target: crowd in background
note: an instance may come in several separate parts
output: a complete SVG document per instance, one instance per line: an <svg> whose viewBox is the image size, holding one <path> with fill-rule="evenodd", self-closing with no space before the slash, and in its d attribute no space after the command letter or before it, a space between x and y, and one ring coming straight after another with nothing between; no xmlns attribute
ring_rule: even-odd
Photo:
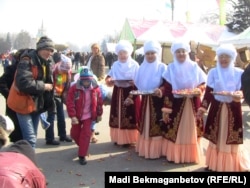
<svg viewBox="0 0 250 188"><path fill-rule="evenodd" d="M164 156L167 161L178 164L192 163L196 164L201 162L202 148L201 137L210 141L205 153L207 170L214 171L250 171L250 157L243 148L243 127L241 106L243 97L248 100L249 94L249 87L246 81L250 75L242 69L235 67L237 52L234 46L230 44L219 46L216 50L216 66L206 72L196 60L190 56L191 51L189 41L178 40L172 43L171 50L173 57L173 62L168 65L162 62L161 57L162 48L159 42L152 40L145 42L143 46L144 52L141 62L136 61L133 56L133 48L130 42L122 40L117 43L114 55L108 53L104 55L97 43L92 44L90 53L85 53L69 51L65 52L55 52L53 41L47 37L41 37L37 44L37 48L21 55L14 67L8 66L0 80L1 92L8 102L8 93L14 80L18 91L31 95L36 105L35 111L24 113L14 110L6 103L6 115L13 113L17 114L13 118L15 129L10 136L12 142L25 139L35 151L36 145L37 128L42 114L46 113L45 120L48 124L49 128L54 129L53 123L56 113L59 141L75 142L78 147L78 156L80 165L86 165L88 150L90 142L96 143L96 124L102 121L103 109L107 95L107 90L102 86L111 87L109 120L110 138L115 146L133 147L138 155L146 159L156 159ZM62 116L64 104L71 122L70 137L66 133L65 116ZM52 134L51 140L46 136L46 145L59 145ZM32 64L36 65L36 76L33 75ZM15 131L19 131L19 137L14 136ZM104 67L109 66L108 74ZM5 77L10 71L12 76ZM207 112L207 119L203 117ZM75 75L71 74L75 71Z"/></svg>

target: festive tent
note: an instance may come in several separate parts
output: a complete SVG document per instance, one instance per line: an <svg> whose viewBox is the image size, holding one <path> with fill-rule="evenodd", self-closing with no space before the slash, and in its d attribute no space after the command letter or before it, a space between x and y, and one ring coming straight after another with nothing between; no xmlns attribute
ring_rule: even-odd
<svg viewBox="0 0 250 188"><path fill-rule="evenodd" d="M237 47L250 47L250 27L248 28L241 33L237 35L233 36L229 38L224 39L219 41L219 43L231 43L235 45Z"/></svg>
<svg viewBox="0 0 250 188"><path fill-rule="evenodd" d="M193 45L193 51L198 45L208 46L212 48L216 48L219 44L218 42L222 37L224 38L234 35L227 30L226 26L207 24L184 23L180 22L175 22L164 20L150 20L144 19L140 20L127 18L124 24L120 35L120 39L129 40L134 46L135 54L143 54L143 49L139 47L141 47L145 41L150 40L155 40L159 41L162 45L162 61L167 64L172 62L172 55L170 49L171 44L175 39L182 38L191 42L197 45Z"/></svg>
<svg viewBox="0 0 250 188"><path fill-rule="evenodd" d="M125 39L129 41L134 44L142 43L147 40L153 40L151 39L157 40L162 43L170 43L174 40L181 37L207 45L218 45L218 42L223 34L225 37L225 33L231 33L227 31L225 26L206 24L183 23L179 22L174 22L162 20L150 20L142 19L144 20L129 19L127 18L121 32L120 39Z"/></svg>
<svg viewBox="0 0 250 188"><path fill-rule="evenodd" d="M149 39L158 41L162 43L167 41L168 42L172 42L175 38L172 34L168 27L161 22L157 22L155 25L148 29L140 35L138 36L136 40L140 43L141 42L145 42L143 41L149 40Z"/></svg>
<svg viewBox="0 0 250 188"><path fill-rule="evenodd" d="M121 32L120 39L122 39L129 40L132 44L136 43L136 39L145 32L149 29L153 27L158 21L159 20L144 20L130 19L126 19L123 27Z"/></svg>
<svg viewBox="0 0 250 188"><path fill-rule="evenodd" d="M202 27L202 25L194 24L190 25L189 25L186 31L183 35L182 38L186 39L188 41L193 41L197 43L201 43L205 45L212 46L213 46L217 45L217 41L211 38L205 27Z"/></svg>

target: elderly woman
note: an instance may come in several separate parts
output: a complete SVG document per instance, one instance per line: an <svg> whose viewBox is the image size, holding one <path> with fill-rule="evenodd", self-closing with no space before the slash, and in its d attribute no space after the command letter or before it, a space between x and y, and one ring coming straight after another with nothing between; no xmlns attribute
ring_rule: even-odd
<svg viewBox="0 0 250 188"><path fill-rule="evenodd" d="M243 125L242 120L241 99L242 95L241 88L241 78L243 70L236 67L234 65L237 54L235 47L229 44L224 44L217 48L216 52L217 58L217 65L209 71L206 90L202 103L202 105L199 109L198 116L202 117L203 113L208 112L204 134L204 138L209 139L209 144L206 153L206 164L208 170L217 171L249 171L250 167L250 162L249 158L240 146L243 144Z"/></svg>
<svg viewBox="0 0 250 188"><path fill-rule="evenodd" d="M143 61L139 69L135 82L136 87L143 93L142 98L140 114L140 121L139 128L140 134L138 140L136 144L136 152L138 152L138 155L144 157L148 159L153 159L160 158L162 155L161 151L162 143L162 135L160 127L161 113L161 109L163 106L164 99L163 99L161 90L158 88L162 86L163 82L162 74L167 68L166 64L162 63L160 59L161 50L161 46L159 42L155 41L148 41L144 43L144 52L145 56Z"/></svg>
<svg viewBox="0 0 250 188"><path fill-rule="evenodd" d="M113 86L113 92L111 101L110 116L109 121L111 141L118 145L129 146L136 143L138 136L138 124L139 118L140 100L139 96L132 96L125 102L131 91L136 89L134 83L134 79L139 67L139 65L136 61L131 58L131 56L133 49L131 43L125 40L121 40L116 46L115 51L118 56L118 60L114 62L105 80L108 86Z"/></svg>
<svg viewBox="0 0 250 188"><path fill-rule="evenodd" d="M200 148L200 139L202 135L203 122L196 119L196 112L200 106L201 100L200 96L205 89L206 75L196 62L192 61L189 57L190 47L189 43L181 40L173 42L171 49L174 59L172 63L170 63L167 70L163 75L166 82L164 85L165 90L165 94L164 108L162 109L164 122L162 127L164 140L162 149L163 155L165 155L167 160L176 163L196 163L200 162L201 153Z"/></svg>

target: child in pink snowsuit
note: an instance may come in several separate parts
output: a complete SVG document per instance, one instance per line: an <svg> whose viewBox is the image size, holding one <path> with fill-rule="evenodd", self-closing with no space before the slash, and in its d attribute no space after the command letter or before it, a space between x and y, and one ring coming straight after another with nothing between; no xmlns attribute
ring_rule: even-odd
<svg viewBox="0 0 250 188"><path fill-rule="evenodd" d="M86 155L87 155L90 142L91 134L91 125L92 121L100 122L103 111L103 103L101 91L98 85L94 79L93 74L88 68L83 68L80 73L80 76L76 83L71 86L68 92L66 103L68 115L71 119L71 125L72 123L71 132L71 137L79 147L78 151L79 163L84 166L87 162L86 159Z"/></svg>

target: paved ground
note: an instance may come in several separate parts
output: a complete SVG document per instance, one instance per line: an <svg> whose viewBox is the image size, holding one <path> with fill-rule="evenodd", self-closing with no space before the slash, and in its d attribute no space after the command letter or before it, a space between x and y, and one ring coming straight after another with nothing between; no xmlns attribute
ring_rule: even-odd
<svg viewBox="0 0 250 188"><path fill-rule="evenodd" d="M85 187L96 188L104 188L104 175L106 171L143 171L141 172L150 171L157 171L161 172L169 171L176 172L199 171L204 171L204 157L199 165L187 164L188 165L178 164L172 164L167 162L164 158L153 160L147 160L137 156L133 148L124 148L116 146L110 142L108 122L109 112L110 106L104 106L104 111L103 120L98 124L97 129L100 133L98 137L99 141L95 144L91 144L89 150L89 156L87 157L88 163L84 166L79 165L77 158L77 148L74 142L72 143L63 143L59 146L49 146L45 145L45 139L44 141L45 134L44 130L39 126L37 147L36 152L39 166L46 176L49 183L48 188L81 188ZM250 140L249 107L243 104L243 113L245 129L245 134L244 145L250 152ZM0 113L4 114L5 108L5 99L0 95L0 105L1 103ZM204 153L208 142L204 138L202 141L203 147ZM67 117L67 133L69 133L70 127L70 121ZM55 126L55 132L57 135L57 130ZM2 75L2 66L0 72Z"/></svg>

